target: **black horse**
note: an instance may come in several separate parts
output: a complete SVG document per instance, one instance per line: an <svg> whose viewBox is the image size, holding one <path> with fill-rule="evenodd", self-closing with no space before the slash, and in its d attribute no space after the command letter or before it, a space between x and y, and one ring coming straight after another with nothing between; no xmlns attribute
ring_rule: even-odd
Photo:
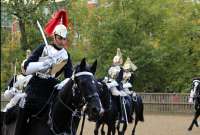
<svg viewBox="0 0 200 135"><path fill-rule="evenodd" d="M101 105L99 97L97 92L97 88L95 83L95 79L93 75L95 73L96 69L97 61L94 62L92 66L88 66L86 63L85 59L82 59L81 64L77 65L74 71L73 77L70 78L61 91L60 90L56 96L56 97L51 98L50 102L47 104L51 104L48 108L49 111L44 111L46 112L42 113L39 112L37 116L35 117L31 117L31 119L29 119L29 123L26 128L27 128L26 135L49 135L60 134L69 135L67 134L74 135L76 132L76 128L77 130L78 122L74 119L78 118L77 114L80 114L79 110L81 110L81 107L85 104L87 105L88 111L94 118L98 116L100 112L101 108ZM10 131L15 131L14 126L15 128L14 123L9 124L11 125L4 125L4 129L11 127L10 126L14 128L9 130ZM9 135L9 132L8 134L4 132L4 135Z"/></svg>
<svg viewBox="0 0 200 135"><path fill-rule="evenodd" d="M200 115L200 78L195 78L197 79L193 79L193 91L195 91L195 95L193 101L194 99L194 104L195 110L194 119L193 119L191 124L188 129L190 132L192 129L194 124L198 127L199 126L197 120Z"/></svg>
<svg viewBox="0 0 200 135"><path fill-rule="evenodd" d="M138 121L144 122L142 121L144 121L143 110L144 106L143 108L144 105L143 104L142 97L140 95L136 95L136 96L133 101L133 110L135 114L134 120L135 118L134 125L132 132L132 135L135 135L135 132Z"/></svg>
<svg viewBox="0 0 200 135"><path fill-rule="evenodd" d="M106 134L111 135L111 131L114 135L115 133L115 125L116 121L118 118L118 114L119 110L117 106L117 102L116 101L118 100L113 100L114 97L111 94L110 90L109 90L104 82L98 82L98 92L102 103L103 109L104 107L104 112L102 116L96 121L96 126L94 132L95 135L98 135L98 130L101 125L102 125L102 127L101 134L105 134L104 130L103 129L104 124L107 124L108 128L108 133Z"/></svg>
<svg viewBox="0 0 200 135"><path fill-rule="evenodd" d="M106 84L102 81L100 81L99 83L98 81L99 94L104 110L105 110L103 116L99 118L96 122L96 126L94 132L95 135L98 135L98 130L102 124L101 133L103 135L105 134L104 127L105 123L108 127L108 130L107 135L115 135L116 130L115 125L118 119L117 127L118 129L118 134L122 134L121 135L125 134L125 131L127 127L127 123L128 122L119 120L120 119L119 116L120 109L118 105L120 104L118 99L116 99L121 97L112 96L112 95ZM130 110L134 111L135 113L135 123L132 131L132 135L136 134L135 133L136 126L139 120L140 121L144 121L143 112L143 104L141 96L137 95L136 96L132 101L132 108L126 104L125 105L127 112L128 115L130 115L134 112L130 112ZM119 124L122 123L124 124L123 127L122 131L119 131ZM126 99L125 101L127 101Z"/></svg>

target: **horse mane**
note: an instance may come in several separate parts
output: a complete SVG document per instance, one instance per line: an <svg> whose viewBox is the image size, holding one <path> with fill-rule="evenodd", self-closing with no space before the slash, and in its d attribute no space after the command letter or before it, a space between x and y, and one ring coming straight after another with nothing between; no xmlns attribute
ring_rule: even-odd
<svg viewBox="0 0 200 135"><path fill-rule="evenodd" d="M73 87L72 86L74 83L72 79L70 79L64 86L60 92L58 93L63 94L65 93L65 90L69 90Z"/></svg>

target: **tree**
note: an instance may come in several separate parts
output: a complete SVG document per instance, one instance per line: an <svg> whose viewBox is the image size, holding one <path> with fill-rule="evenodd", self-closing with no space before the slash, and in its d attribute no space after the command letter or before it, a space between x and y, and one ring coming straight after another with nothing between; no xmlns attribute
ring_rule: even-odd
<svg viewBox="0 0 200 135"><path fill-rule="evenodd" d="M19 27L21 35L20 41L22 50L26 50L27 48L27 37L26 28L26 24L28 21L32 21L30 19L34 16L35 16L36 11L39 7L44 5L45 2L47 2L47 0L2 0L2 2L5 6L7 10L8 13L12 15L16 16L19 22Z"/></svg>

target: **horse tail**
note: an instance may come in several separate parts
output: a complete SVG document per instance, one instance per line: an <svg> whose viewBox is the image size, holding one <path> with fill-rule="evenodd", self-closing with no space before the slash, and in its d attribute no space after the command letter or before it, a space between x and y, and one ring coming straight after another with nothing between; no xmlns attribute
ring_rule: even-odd
<svg viewBox="0 0 200 135"><path fill-rule="evenodd" d="M144 121L144 117L143 113L144 107L143 102L141 96L137 96L137 101L135 109L136 111L135 110L136 115L138 118L138 120L143 122Z"/></svg>

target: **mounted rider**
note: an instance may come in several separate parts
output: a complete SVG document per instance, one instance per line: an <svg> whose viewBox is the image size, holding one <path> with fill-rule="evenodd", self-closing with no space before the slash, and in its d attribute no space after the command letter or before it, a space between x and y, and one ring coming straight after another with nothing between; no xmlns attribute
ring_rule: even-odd
<svg viewBox="0 0 200 135"><path fill-rule="evenodd" d="M194 78L192 82L192 86L193 85L191 90L188 102L190 103L194 103L194 100L196 92L198 85L200 82L200 77L196 77L198 78Z"/></svg>
<svg viewBox="0 0 200 135"><path fill-rule="evenodd" d="M126 111L125 106L125 100L129 95L124 92L123 89L122 81L123 77L123 69L121 65L123 64L123 60L122 55L120 48L117 48L117 53L115 57L114 55L113 62L113 63L111 67L109 68L108 73L108 77L105 77L104 82L105 82L107 86L110 90L113 96L118 102L119 109L120 121L125 121L123 120L129 121L129 119L123 117L127 117ZM126 115L124 115L125 113Z"/></svg>
<svg viewBox="0 0 200 135"><path fill-rule="evenodd" d="M124 64L123 67L123 81L122 79L123 88L124 92L131 96L133 99L134 101L135 99L136 93L133 89L133 85L132 87L133 81L133 72L137 70L137 66L133 63L129 57L127 57L127 59Z"/></svg>
<svg viewBox="0 0 200 135"><path fill-rule="evenodd" d="M17 76L16 71L16 62L15 64L15 69L13 78L9 81L8 86L4 93L4 98L8 100L9 100L9 102L4 109L3 112L7 112L7 110L11 109L13 107L18 103L20 99L22 99L26 97L26 95L23 90L24 90L32 76L33 75L29 75L27 76L23 74L18 74ZM26 53L26 59L24 61L30 56L30 50L27 50ZM21 101L22 103L22 100Z"/></svg>
<svg viewBox="0 0 200 135"><path fill-rule="evenodd" d="M119 48L117 48L117 52L116 56L114 56L113 60L113 64L111 66L108 71L108 77L105 77L104 82L106 82L107 85L109 89L110 89L113 96L123 96L124 93L121 93L120 90L122 87L121 82L123 75L123 71L121 67L122 63L123 63L122 54Z"/></svg>
<svg viewBox="0 0 200 135"><path fill-rule="evenodd" d="M72 64L70 56L67 50L65 49L67 45L67 41L68 31L67 32L68 21L67 14L65 10L59 10L54 14L53 18L49 21L45 27L45 31L47 35L53 37L53 43L48 44L46 40L42 30L40 29L42 33L45 43L38 46L31 54L22 64L22 70L23 74L28 75L32 75L32 76L25 90L27 96L24 103L20 105L20 110L17 122L16 127L15 135L21 135L26 134L26 127L31 118L40 116L48 112L49 105L48 100L51 96L57 94L54 88L60 81L56 78L63 72L65 78L70 78L72 75ZM38 24L39 28L41 26Z"/></svg>

